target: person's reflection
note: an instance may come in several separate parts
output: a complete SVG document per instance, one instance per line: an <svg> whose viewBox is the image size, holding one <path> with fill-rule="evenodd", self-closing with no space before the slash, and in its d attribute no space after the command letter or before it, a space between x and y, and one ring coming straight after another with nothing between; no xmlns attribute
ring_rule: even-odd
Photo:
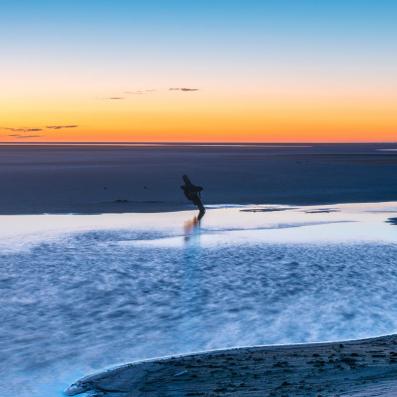
<svg viewBox="0 0 397 397"><path fill-rule="evenodd" d="M201 232L200 227L200 222L199 217L195 216L183 223L184 239L184 246L181 252L182 256L181 261L182 265L178 272L178 276L179 288L176 302L179 311L173 327L172 328L174 333L171 347L173 351L180 352L199 350L203 350L208 342L207 340L208 336L205 332L202 332L206 314L206 285L205 280L206 276L205 265L203 268L203 261L205 255L200 243Z"/></svg>
<svg viewBox="0 0 397 397"><path fill-rule="evenodd" d="M184 238L187 243L192 237L193 237L198 235L200 231L200 218L196 216L192 218L194 219L189 220L184 223Z"/></svg>

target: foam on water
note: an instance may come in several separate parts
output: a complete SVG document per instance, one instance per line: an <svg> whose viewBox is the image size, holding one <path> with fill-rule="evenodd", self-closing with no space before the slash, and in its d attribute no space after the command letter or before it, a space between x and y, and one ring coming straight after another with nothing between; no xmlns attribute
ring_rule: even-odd
<svg viewBox="0 0 397 397"><path fill-rule="evenodd" d="M392 204L340 205L337 212L307 213L308 208L269 212L243 212L238 208L215 209L208 212L200 229L190 221L192 213L71 216L2 217L4 222L14 226L2 228L0 291L1 316L0 347L1 396L40 397L60 395L63 388L78 377L117 363L172 354L235 346L349 339L391 333L397 331L397 270L394 263L397 253L397 228L385 222L397 205Z"/></svg>

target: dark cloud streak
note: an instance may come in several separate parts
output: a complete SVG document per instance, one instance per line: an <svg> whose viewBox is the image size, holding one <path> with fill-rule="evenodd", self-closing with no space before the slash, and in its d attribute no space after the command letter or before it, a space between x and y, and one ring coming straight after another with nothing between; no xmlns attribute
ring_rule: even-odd
<svg viewBox="0 0 397 397"><path fill-rule="evenodd" d="M46 126L47 129L51 129L55 130L64 129L76 128L79 126L77 125L49 125L51 126Z"/></svg>
<svg viewBox="0 0 397 397"><path fill-rule="evenodd" d="M38 132L44 130L41 128L16 128L6 127L2 127L1 129L10 131L15 132Z"/></svg>
<svg viewBox="0 0 397 397"><path fill-rule="evenodd" d="M13 132L13 134L9 134L8 136L16 138L29 138L40 137L43 135L27 135L25 134L36 132L41 132L46 130L44 129L51 130L57 130L75 128L79 126L77 125L50 125L42 128L20 127L0 127L0 130L3 130Z"/></svg>
<svg viewBox="0 0 397 397"><path fill-rule="evenodd" d="M9 134L8 136L20 139L31 138L36 138L44 136L42 135L30 135L14 134Z"/></svg>

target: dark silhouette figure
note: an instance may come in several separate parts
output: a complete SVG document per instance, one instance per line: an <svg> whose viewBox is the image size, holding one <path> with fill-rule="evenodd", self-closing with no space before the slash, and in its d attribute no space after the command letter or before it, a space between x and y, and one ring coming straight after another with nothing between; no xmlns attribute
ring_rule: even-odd
<svg viewBox="0 0 397 397"><path fill-rule="evenodd" d="M204 188L200 186L193 185L187 175L183 175L183 179L184 183L181 187L187 199L193 202L193 204L197 206L199 210L198 220L201 220L204 215L206 211L204 206L201 200L201 192Z"/></svg>

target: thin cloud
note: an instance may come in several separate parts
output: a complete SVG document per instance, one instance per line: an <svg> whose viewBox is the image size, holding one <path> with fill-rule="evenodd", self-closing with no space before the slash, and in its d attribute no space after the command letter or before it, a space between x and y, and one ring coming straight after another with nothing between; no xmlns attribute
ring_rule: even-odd
<svg viewBox="0 0 397 397"><path fill-rule="evenodd" d="M108 100L123 100L126 98L122 97L108 97L104 99Z"/></svg>
<svg viewBox="0 0 397 397"><path fill-rule="evenodd" d="M56 130L65 129L76 128L79 126L77 125L49 125L51 126L46 126L47 129L51 129Z"/></svg>
<svg viewBox="0 0 397 397"><path fill-rule="evenodd" d="M152 93L156 91L155 89L147 89L145 90L128 91L123 92L125 93L123 94L132 95L143 95L148 93Z"/></svg>
<svg viewBox="0 0 397 397"><path fill-rule="evenodd" d="M0 127L0 130L10 131L16 134L11 134L7 136L19 137L17 138L28 137L32 137L34 136L30 136L24 135L28 133L39 132L46 130L44 129L51 130L58 130L65 129L76 128L79 126L77 125L48 125L48 126L40 128L24 127Z"/></svg>
<svg viewBox="0 0 397 397"><path fill-rule="evenodd" d="M31 138L35 138L42 137L42 135L30 135L14 134L9 134L8 136L20 139Z"/></svg>
<svg viewBox="0 0 397 397"><path fill-rule="evenodd" d="M1 127L0 129L1 129L14 132L23 132L21 133L28 132L36 132L43 131L43 129L41 128L19 128L5 127Z"/></svg>
<svg viewBox="0 0 397 397"><path fill-rule="evenodd" d="M198 88L194 88L178 87L172 87L174 88L169 88L169 91L177 91L188 92L192 92L199 91L199 89Z"/></svg>

